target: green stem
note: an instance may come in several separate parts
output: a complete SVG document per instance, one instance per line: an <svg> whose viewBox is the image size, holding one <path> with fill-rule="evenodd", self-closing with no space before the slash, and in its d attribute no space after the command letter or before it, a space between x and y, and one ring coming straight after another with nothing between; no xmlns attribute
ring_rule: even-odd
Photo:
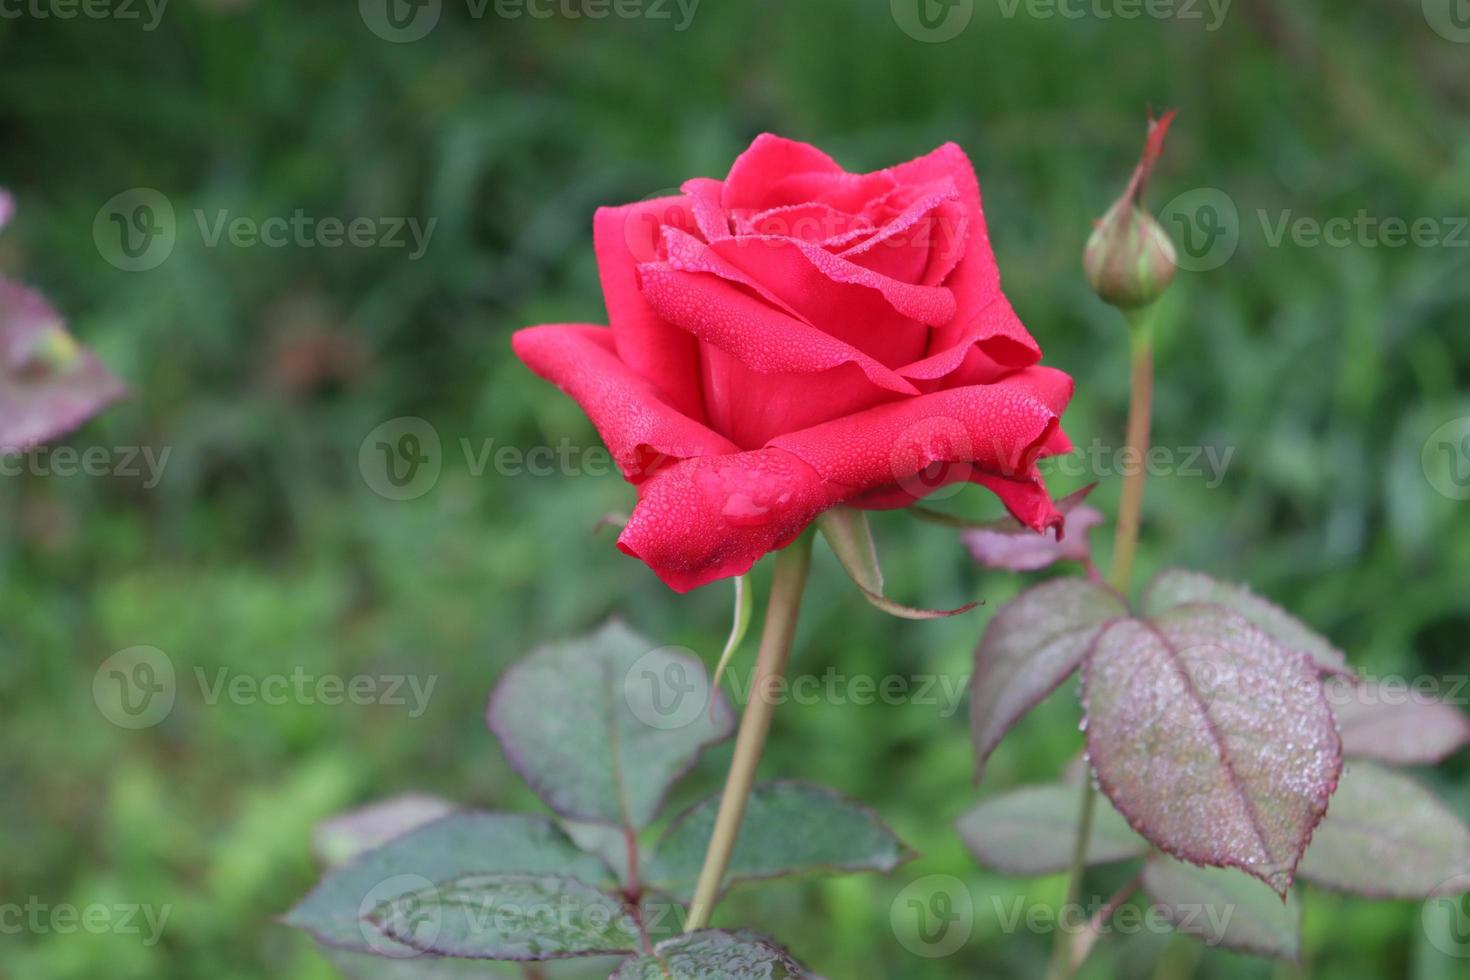
<svg viewBox="0 0 1470 980"><path fill-rule="evenodd" d="M1147 455L1149 450L1153 379L1152 349L1154 305L1124 312L1130 324L1131 351L1131 389L1127 432L1126 471L1116 530L1112 567L1108 579L1110 585L1125 596L1129 590L1140 527ZM1066 908L1070 908L1080 897L1097 794L1090 778L1084 776L1077 833L1070 865ZM1075 949L1070 935L1059 929L1048 974L1049 980L1069 980L1075 973L1087 951Z"/></svg>
<svg viewBox="0 0 1470 980"><path fill-rule="evenodd" d="M1126 593L1130 583L1140 526L1147 453L1149 449L1152 394L1152 339L1153 327L1152 306L1130 315L1132 354L1130 407L1127 428L1127 447L1125 458L1129 464L1125 477L1116 530L1112 569L1109 576L1109 583L1118 591Z"/></svg>
<svg viewBox="0 0 1470 980"><path fill-rule="evenodd" d="M810 530L777 555L773 583L754 674L738 732L735 749L704 863L696 887L685 932L707 928L733 851L770 726L776 699L776 687L783 677L810 564L813 537Z"/></svg>
<svg viewBox="0 0 1470 980"><path fill-rule="evenodd" d="M1086 856L1096 805L1097 794L1088 775L1084 775L1078 829L1069 866L1069 882L1062 912L1068 912L1080 900L1083 875L1086 865ZM1070 935L1058 926L1051 964L1047 975L1050 980L1063 980L1072 976L1078 964L1073 962L1073 946ZM1057 923L1062 922L1062 916L1058 914Z"/></svg>

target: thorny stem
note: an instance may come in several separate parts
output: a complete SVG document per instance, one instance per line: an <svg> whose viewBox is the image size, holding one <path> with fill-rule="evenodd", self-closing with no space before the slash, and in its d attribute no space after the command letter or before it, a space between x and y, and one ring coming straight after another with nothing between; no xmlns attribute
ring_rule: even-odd
<svg viewBox="0 0 1470 980"><path fill-rule="evenodd" d="M1126 471L1116 530L1113 561L1107 583L1126 596L1130 584L1140 527L1146 460L1149 447L1153 378L1152 338L1155 304L1140 309L1124 311L1129 321L1132 353L1130 406L1127 424L1127 459L1131 463ZM1088 775L1083 781L1080 817L1070 865L1066 907L1074 906L1080 896L1097 794ZM1072 936L1058 929L1048 976L1051 980L1068 980L1080 966L1091 946L1074 948Z"/></svg>
<svg viewBox="0 0 1470 980"><path fill-rule="evenodd" d="M752 683L740 724L734 752L709 845L691 905L686 934L707 927L729 863L770 726L776 699L774 688L784 673L811 558L812 534L809 530L777 555L773 583Z"/></svg>

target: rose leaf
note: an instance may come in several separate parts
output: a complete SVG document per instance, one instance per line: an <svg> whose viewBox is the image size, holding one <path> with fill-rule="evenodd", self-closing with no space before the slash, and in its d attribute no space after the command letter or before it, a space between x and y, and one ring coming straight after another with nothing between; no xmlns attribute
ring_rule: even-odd
<svg viewBox="0 0 1470 980"><path fill-rule="evenodd" d="M1069 868L1080 815L1080 793L1076 787L1063 784L1046 784L1026 787L986 799L961 817L957 829L971 852L983 865L1009 875L1026 876L1052 875ZM1086 855L1089 867L1144 856L1150 849L1148 843L1133 832L1124 819L1109 805L1096 806Z"/></svg>
<svg viewBox="0 0 1470 980"><path fill-rule="evenodd" d="M570 877L555 875L470 874L439 882L382 901L364 914L362 924L394 942L421 953L454 958L527 961L636 952L641 946L638 923L622 898Z"/></svg>
<svg viewBox="0 0 1470 980"><path fill-rule="evenodd" d="M1106 587L1076 576L1049 581L1026 591L1002 605L986 628L974 655L974 668L970 683L972 736L976 747L980 775L991 753L1016 723L1074 672L1104 623L1128 615L1127 606L1120 596Z"/></svg>
<svg viewBox="0 0 1470 980"><path fill-rule="evenodd" d="M692 766L703 748L730 736L735 715L722 692L710 689L702 661L684 649L661 647L614 621L588 636L542 647L507 669L492 695L487 712L488 727L497 735L511 765L555 812L570 819L641 828L654 818L669 787Z"/></svg>
<svg viewBox="0 0 1470 980"><path fill-rule="evenodd" d="M1296 960L1300 956L1301 910L1294 893L1284 899L1257 879L1231 869L1198 867L1155 852L1144 864L1143 886L1177 931L1197 937L1208 946L1217 946L1257 955Z"/></svg>
<svg viewBox="0 0 1470 980"><path fill-rule="evenodd" d="M285 924L308 931L326 946L386 956L412 956L414 951L366 926L361 919L385 902L473 870L477 872L528 875L565 875L598 885L611 883L610 871L600 859L582 852L552 821L538 815L471 812L458 812L418 827L329 870L320 882L284 919Z"/></svg>
<svg viewBox="0 0 1470 980"><path fill-rule="evenodd" d="M1374 759L1394 765L1436 764L1470 743L1470 718L1449 704L1427 699L1407 689L1396 691L1369 680L1354 682L1352 678L1332 677L1325 684L1328 699L1340 729L1345 756Z"/></svg>
<svg viewBox="0 0 1470 980"><path fill-rule="evenodd" d="M1176 605L1194 602L1216 603L1231 609L1286 646L1307 653L1323 672L1345 674L1352 672L1344 653L1327 640L1281 608L1241 585L1217 580L1200 573L1179 569L1169 569L1158 574L1145 589L1141 607L1145 616L1154 616Z"/></svg>
<svg viewBox="0 0 1470 980"><path fill-rule="evenodd" d="M822 787L793 781L777 781L756 786L750 796L727 874L728 883L809 873L888 872L915 856L871 810ZM645 866L645 876L649 886L687 900L698 877L714 825L720 798L719 794L699 802L671 823Z"/></svg>
<svg viewBox="0 0 1470 980"><path fill-rule="evenodd" d="M1238 868L1263 880L1284 897L1312 833L1322 817L1341 770L1341 745L1313 663L1305 654L1285 647L1224 606L1203 603L1174 606L1150 621L1122 620L1107 626L1084 661L1082 685L1089 756L1102 789L1138 832L1168 854L1197 864Z"/></svg>
<svg viewBox="0 0 1470 980"><path fill-rule="evenodd" d="M715 980L804 980L812 975L771 939L749 931L729 932L718 930L704 930L677 937L657 944L652 955L643 955L626 960L609 980Z"/></svg>
<svg viewBox="0 0 1470 980"><path fill-rule="evenodd" d="M1346 768L1325 820L1318 828L1300 866L1301 877L1321 886L1366 897L1422 900L1458 882L1458 893L1470 889L1470 829L1435 797L1410 778L1369 762L1353 762Z"/></svg>

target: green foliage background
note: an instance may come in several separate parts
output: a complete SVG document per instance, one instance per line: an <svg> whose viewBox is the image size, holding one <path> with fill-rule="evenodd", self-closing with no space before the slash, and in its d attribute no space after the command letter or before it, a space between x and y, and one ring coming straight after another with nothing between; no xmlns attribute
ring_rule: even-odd
<svg viewBox="0 0 1470 980"><path fill-rule="evenodd" d="M912 40L881 1L704 2L687 31L661 19L474 18L455 0L427 39L391 45L367 30L352 3L172 0L154 31L130 20L0 18L0 183L16 192L20 216L0 239L0 269L41 286L135 393L69 439L71 445L171 447L163 482L151 489L128 477L4 476L0 487L0 903L144 903L173 908L159 945L118 934L0 934L0 975L17 979L204 980L335 975L309 941L272 923L315 879L308 838L316 820L349 806L414 787L486 807L537 807L482 725L485 696L506 664L541 640L578 632L617 611L654 638L714 656L729 616L726 587L678 598L589 529L602 512L630 507L633 492L613 476L474 476L458 446L597 445L580 411L512 359L507 335L522 324L603 319L590 238L591 210L723 171L762 129L816 141L852 169L883 166L957 139L975 160L1008 293L1053 363L1079 379L1068 427L1078 445L1120 445L1128 373L1122 323L1088 293L1078 267L1084 239L1134 163L1148 103L1182 110L1152 200L1200 187L1224 188L1240 208L1241 248L1221 269L1179 277L1160 338L1156 441L1236 450L1222 484L1175 474L1149 483L1141 572L1181 563L1248 581L1327 633L1371 673L1465 674L1470 505L1436 494L1421 472L1420 447L1439 424L1470 413L1470 248L1271 245L1259 216L1450 218L1470 214L1470 49L1431 32L1416 0L1344 4L1235 0L1217 31L1198 20L1053 16L979 0L969 29L942 45ZM1003 932L993 899L1056 903L1062 881L1016 882L979 869L952 835L952 820L983 793L1049 778L1079 747L1071 684L1019 729L976 789L963 709L947 717L934 705L793 704L779 712L764 772L823 781L874 805L925 857L895 876L777 884L732 900L719 920L767 929L831 978L1032 976L1041 971L1051 936ZM929 625L888 620L858 600L829 556L820 553L793 663L797 672L962 678L984 619L1025 580L975 569L952 534L893 514L876 525L894 593L931 604L986 598L982 612ZM1410 905L1310 895L1305 967L1277 966L1150 935L1104 940L1085 977L1459 977L1465 964L1435 952ZM402 249L206 247L193 212L264 218L300 210L311 216L413 216L438 222L426 257L410 262ZM411 673L438 681L428 708L206 703L194 678L230 675ZM904 952L889 926L889 904L907 880L932 871L959 874L978 898L974 937L958 955L926 961ZM166 650L181 676L179 702L163 724L137 733L112 726L92 703L92 676L109 653L139 643ZM401 414L428 418L445 443L444 471L432 493L405 503L377 497L358 474L357 449L375 425ZM93 215L119 190L157 187L180 215L176 250L157 270L128 274L104 262L92 240ZM1470 816L1463 758L1424 776ZM729 747L710 752L676 804L716 787ZM988 514L994 505L977 490L945 505ZM1106 473L1096 499L1111 512L1120 480Z"/></svg>

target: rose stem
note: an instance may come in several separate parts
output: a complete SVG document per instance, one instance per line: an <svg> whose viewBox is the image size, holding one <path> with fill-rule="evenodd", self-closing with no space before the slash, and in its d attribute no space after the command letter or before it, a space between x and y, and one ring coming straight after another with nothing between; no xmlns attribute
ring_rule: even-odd
<svg viewBox="0 0 1470 980"><path fill-rule="evenodd" d="M1152 340L1154 304L1124 313L1129 320L1132 353L1130 406L1127 424L1127 451L1124 458L1134 464L1126 470L1115 539L1113 561L1108 580L1113 588L1126 595L1130 583L1139 532L1147 452L1149 448L1153 376ZM1075 904L1080 896L1097 795L1090 776L1084 776L1079 821L1071 860L1065 909ZM1081 956L1075 956L1070 934L1058 928L1048 977L1052 980L1070 979L1081 964Z"/></svg>
<svg viewBox="0 0 1470 980"><path fill-rule="evenodd" d="M714 828L694 895L685 932L690 932L707 927L730 860L770 726L776 699L774 688L784 673L811 558L812 535L809 530L776 556L774 576L755 669Z"/></svg>

